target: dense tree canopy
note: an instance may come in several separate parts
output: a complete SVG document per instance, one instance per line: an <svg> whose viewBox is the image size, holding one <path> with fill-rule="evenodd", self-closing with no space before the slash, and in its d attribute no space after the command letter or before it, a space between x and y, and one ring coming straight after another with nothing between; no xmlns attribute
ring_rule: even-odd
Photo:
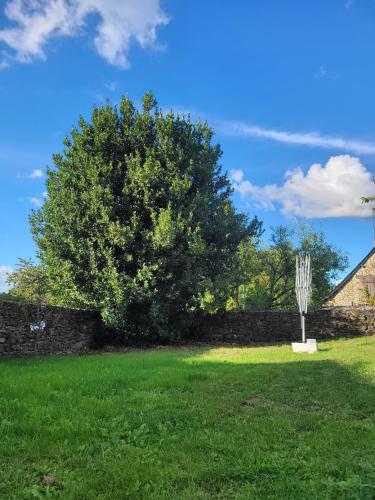
<svg viewBox="0 0 375 500"><path fill-rule="evenodd" d="M295 260L297 254L310 254L312 261L313 284L312 307L318 307L322 304L341 272L345 270L348 264L347 257L327 242L324 233L314 230L304 224L296 228L288 228L284 226L280 226L273 229L269 245L257 245L251 240L243 241L240 245L238 253L238 282L242 281L242 285L236 288L232 293L227 305L230 308L261 309L288 309L297 307L295 295Z"/></svg>
<svg viewBox="0 0 375 500"><path fill-rule="evenodd" d="M231 202L231 187L218 162L221 155L220 146L212 144L213 130L204 123L192 123L189 117L161 112L152 94L148 93L143 97L143 108L140 112L127 97L122 99L119 109L108 104L101 108L95 108L90 121L80 119L79 124L66 139L64 152L54 156L54 167L48 170L47 190L49 195L42 208L33 213L30 220L42 265L47 271L53 300L63 305L100 308L107 323L134 335L176 335L189 325L189 313L197 309L208 286L220 282L221 276L228 276L234 269L236 252L240 241L259 232L260 224L257 218L249 222L245 215L237 214Z"/></svg>

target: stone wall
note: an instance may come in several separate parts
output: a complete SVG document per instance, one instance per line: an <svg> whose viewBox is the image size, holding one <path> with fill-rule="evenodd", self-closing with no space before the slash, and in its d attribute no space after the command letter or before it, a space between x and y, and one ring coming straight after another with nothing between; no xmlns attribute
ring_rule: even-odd
<svg viewBox="0 0 375 500"><path fill-rule="evenodd" d="M218 315L209 316L204 319L197 333L197 338L204 341L213 342L224 342L244 344L259 342L263 343L279 341L301 340L300 316L298 312L288 311L271 311L245 312L230 312ZM375 307L362 307L327 308L308 313L306 320L306 338L326 339L345 336L349 337L353 336L370 335L375 334Z"/></svg>
<svg viewBox="0 0 375 500"><path fill-rule="evenodd" d="M46 306L40 306L7 301L0 301L0 356L20 356L40 354L84 353L92 349L101 330L100 314L95 311L87 311Z"/></svg>
<svg viewBox="0 0 375 500"><path fill-rule="evenodd" d="M47 306L42 307L30 304L4 301L0 303L0 357L48 354L83 354L91 351L101 345L103 349L121 350L122 336L116 339L104 329L98 312L69 309ZM299 313L291 311L261 311L257 312L233 312L208 316L204 318L196 332L194 340L202 342L247 344L299 340L301 335ZM306 337L320 339L349 336L371 335L375 333L375 307L346 307L321 309L307 314L306 327Z"/></svg>

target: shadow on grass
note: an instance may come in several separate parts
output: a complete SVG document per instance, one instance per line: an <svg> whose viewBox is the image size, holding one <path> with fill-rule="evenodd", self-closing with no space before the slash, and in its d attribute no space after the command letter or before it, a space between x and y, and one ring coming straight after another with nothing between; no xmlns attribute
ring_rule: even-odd
<svg viewBox="0 0 375 500"><path fill-rule="evenodd" d="M245 361L247 348L243 347L218 349L214 347L207 346L193 349L186 347L172 349L168 348L140 351L135 350L124 354L22 358L3 360L0 364L0 374L2 381L1 391L14 391L14 384L19 384L18 391L23 392L22 386L28 388L32 385L35 392L46 390L44 384L48 382L48 386L62 391L62 397L66 388L74 388L78 395L82 392L95 395L99 391L103 397L107 389L111 395L118 390L122 395L126 395L126 388L130 388L134 391L141 387L142 391L162 389L185 390L189 385L191 394L198 389L200 394L205 393L211 398L214 394L218 401L226 400L229 394L240 399L246 395L266 395L281 403L285 400L298 402L302 406L315 399L320 399L328 405L334 405L338 408L353 408L366 407L372 416L375 409L375 388L365 374L367 365L365 361L350 364L342 364L330 359L319 360L305 356L283 359L273 352L274 362L269 354L273 351L264 350L258 358L251 357ZM319 352L324 353L332 352L333 348L321 348ZM33 386L33 377L37 379L37 384ZM82 386L82 376L86 382Z"/></svg>
<svg viewBox="0 0 375 500"><path fill-rule="evenodd" d="M261 399L264 398L265 407L270 409L275 406L299 409L314 410L323 409L331 411L330 415L350 413L357 418L373 418L375 414L375 388L364 374L366 365L362 363L353 364L349 367L332 360L299 360L281 363L262 362L249 364L245 363L232 363L228 360L216 361L208 361L196 359L189 362L187 367L180 367L188 381L195 383L201 385L201 390L210 400L217 399L218 407L223 399L240 402L247 398L260 398L259 403L262 407ZM221 398L224 390L227 397ZM200 383L199 377L206 376ZM327 352L331 349L322 349L322 352Z"/></svg>
<svg viewBox="0 0 375 500"><path fill-rule="evenodd" d="M10 498L16 485L21 495L34 479L36 468L62 479L64 498L201 498L372 498L375 481L375 390L370 378L371 356L359 363L345 366L331 359L291 358L288 354L262 350L246 359L246 349L206 349L137 351L127 355L47 358L0 363L0 396L4 421L1 435L8 445L0 450L0 461L4 466L8 486L0 485L0 496Z"/></svg>

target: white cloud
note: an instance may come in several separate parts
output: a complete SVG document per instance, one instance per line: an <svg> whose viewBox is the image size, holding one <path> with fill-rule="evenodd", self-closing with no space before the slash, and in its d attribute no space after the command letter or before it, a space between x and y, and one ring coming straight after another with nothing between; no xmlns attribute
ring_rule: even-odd
<svg viewBox="0 0 375 500"><path fill-rule="evenodd" d="M77 36L84 32L86 18L90 15L95 14L99 16L94 43L97 52L110 63L125 68L129 66L128 53L132 43L136 41L142 48L156 46L156 28L168 23L169 19L160 7L159 0L26 0L9 0L5 7L5 16L16 25L0 30L0 42L4 43L11 49L13 53L6 53L3 60L0 64L5 67L11 59L21 62L30 62L36 58L46 59L45 46L50 39L58 37Z"/></svg>
<svg viewBox="0 0 375 500"><path fill-rule="evenodd" d="M8 291L9 287L6 282L6 279L9 273L11 273L13 270L10 266L2 265L0 267L0 293Z"/></svg>
<svg viewBox="0 0 375 500"><path fill-rule="evenodd" d="M375 154L375 142L369 142L358 140L339 137L322 135L316 132L293 132L270 129L255 125L248 125L238 122L230 122L226 121L218 124L217 128L220 133L228 135L234 135L268 139L283 143L302 145L313 147L318 147L326 149L337 149L341 151L352 152L359 154Z"/></svg>
<svg viewBox="0 0 375 500"><path fill-rule="evenodd" d="M29 200L31 204L39 208L40 207L42 206L43 202L43 200L39 198L35 197L30 197Z"/></svg>
<svg viewBox="0 0 375 500"><path fill-rule="evenodd" d="M234 181L238 183L241 183L243 179L244 175L244 173L242 170L238 169L235 169L230 171L230 178Z"/></svg>
<svg viewBox="0 0 375 500"><path fill-rule="evenodd" d="M348 155L332 156L325 165L317 164L311 165L306 174L299 168L286 172L284 183L280 185L272 184L261 186L255 186L236 171L236 178L232 176L232 182L235 190L244 195L249 196L254 205L261 208L275 209L275 204L281 204L283 214L314 218L343 217L366 217L370 215L370 207L361 203L361 196L375 196L375 186L372 180L372 175L357 158Z"/></svg>
<svg viewBox="0 0 375 500"><path fill-rule="evenodd" d="M30 173L29 178L42 178L44 175L41 169L37 169L33 170L31 174Z"/></svg>

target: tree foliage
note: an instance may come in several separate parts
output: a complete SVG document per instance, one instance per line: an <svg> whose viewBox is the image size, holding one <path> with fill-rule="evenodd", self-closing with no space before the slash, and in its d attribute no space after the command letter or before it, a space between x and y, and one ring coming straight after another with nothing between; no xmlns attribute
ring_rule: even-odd
<svg viewBox="0 0 375 500"><path fill-rule="evenodd" d="M33 212L30 221L42 264L47 270L53 299L63 305L100 308L107 323L119 329L141 336L159 336L176 335L188 326L190 313L198 308L208 285L217 282L234 269L237 247L243 239L258 232L261 223L256 219L249 222L245 216L236 213L231 201L231 187L218 162L221 155L220 146L212 144L213 130L205 123L192 123L189 117L161 112L152 94L148 93L143 97L143 108L139 112L128 98L123 98L119 108L108 105L94 109L90 122L80 118L79 124L66 139L64 152L54 156L54 168L49 169L47 184L48 197L41 209Z"/></svg>
<svg viewBox="0 0 375 500"><path fill-rule="evenodd" d="M347 257L341 252L328 243L323 232L314 230L306 225L300 225L299 227L289 228L282 226L274 228L270 238L270 244L257 246L251 241L241 242L238 254L238 271L243 277L241 286L236 289L236 293L230 296L227 305L229 309L239 308L252 309L288 309L297 307L295 295L295 270L296 254L310 254L312 260L313 286L311 307L317 307L321 305L342 271L346 269L348 264Z"/></svg>
<svg viewBox="0 0 375 500"><path fill-rule="evenodd" d="M17 269L7 275L7 282L10 287L8 294L10 299L14 299L26 302L35 303L45 303L49 302L48 295L49 286L48 285L48 277L45 269L42 265L34 263L32 259L24 259L20 258Z"/></svg>
<svg viewBox="0 0 375 500"><path fill-rule="evenodd" d="M363 203L370 203L375 202L375 196L363 196L365 197L361 197L362 204ZM373 180L374 184L375 182L375 177Z"/></svg>

